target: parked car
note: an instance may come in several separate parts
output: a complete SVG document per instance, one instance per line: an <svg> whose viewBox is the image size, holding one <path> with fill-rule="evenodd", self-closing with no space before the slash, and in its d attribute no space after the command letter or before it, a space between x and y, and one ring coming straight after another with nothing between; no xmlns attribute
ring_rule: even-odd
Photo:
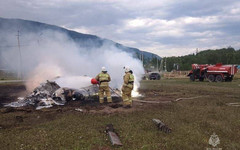
<svg viewBox="0 0 240 150"><path fill-rule="evenodd" d="M149 80L160 80L161 78L160 74L158 73L150 73L149 78Z"/></svg>

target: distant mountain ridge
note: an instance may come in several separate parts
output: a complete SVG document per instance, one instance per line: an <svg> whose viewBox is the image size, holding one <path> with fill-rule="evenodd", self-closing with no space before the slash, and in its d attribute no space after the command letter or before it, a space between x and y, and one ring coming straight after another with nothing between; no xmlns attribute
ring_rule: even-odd
<svg viewBox="0 0 240 150"><path fill-rule="evenodd" d="M80 33L70 30L60 27L39 22L27 20L19 19L11 19L1 18L0 16L0 33L2 29L5 32L16 31L16 35L19 29L22 33L26 32L41 33L41 31L45 30L49 30L58 31L64 33L69 36L72 40L78 44L83 47L90 47L88 48L100 47L106 42L116 46L118 48L126 52L131 53L135 56L133 57L139 58L142 54L144 59L151 59L154 57L160 59L162 58L157 55L149 52L138 50L140 49L125 46L119 43L114 42L110 40L101 38L95 35L86 34ZM0 38L0 44L4 43L4 40L1 39L1 36Z"/></svg>

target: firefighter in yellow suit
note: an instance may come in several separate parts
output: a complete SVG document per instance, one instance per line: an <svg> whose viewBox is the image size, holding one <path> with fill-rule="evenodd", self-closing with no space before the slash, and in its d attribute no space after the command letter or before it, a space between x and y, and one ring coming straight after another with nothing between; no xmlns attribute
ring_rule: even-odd
<svg viewBox="0 0 240 150"><path fill-rule="evenodd" d="M123 86L122 87L122 92L123 106L127 108L133 107L132 106L132 100L131 93L133 89L134 85L134 75L133 77L132 72L129 67L125 67L125 74L123 78L124 82Z"/></svg>
<svg viewBox="0 0 240 150"><path fill-rule="evenodd" d="M104 67L102 67L102 72L98 74L95 78L99 83L99 100L100 104L104 103L104 93L106 94L107 98L107 102L111 103L112 101L111 93L109 87L109 83L107 83L111 81L110 75L107 72L106 68Z"/></svg>

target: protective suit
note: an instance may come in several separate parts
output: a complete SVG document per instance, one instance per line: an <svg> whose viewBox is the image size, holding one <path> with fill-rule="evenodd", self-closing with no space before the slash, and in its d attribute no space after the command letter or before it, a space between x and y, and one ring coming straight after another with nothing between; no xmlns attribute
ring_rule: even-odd
<svg viewBox="0 0 240 150"><path fill-rule="evenodd" d="M102 67L102 72L98 74L95 78L99 83L99 101L100 103L104 103L104 93L106 94L107 98L107 102L111 103L112 101L111 93L109 87L109 83L107 83L111 81L110 75L107 72L105 68L106 67Z"/></svg>
<svg viewBox="0 0 240 150"><path fill-rule="evenodd" d="M134 76L132 74L130 69L129 68L125 68L125 74L123 78L124 82L123 86L122 87L122 93L123 105L129 107L133 106L132 105L132 100L131 93L133 89L134 85Z"/></svg>

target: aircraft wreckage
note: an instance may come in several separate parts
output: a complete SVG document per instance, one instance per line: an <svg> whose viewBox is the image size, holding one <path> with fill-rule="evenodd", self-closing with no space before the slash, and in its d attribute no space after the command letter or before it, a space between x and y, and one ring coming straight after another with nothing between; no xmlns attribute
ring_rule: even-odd
<svg viewBox="0 0 240 150"><path fill-rule="evenodd" d="M19 97L17 101L16 102L12 102L3 106L8 107L15 107L34 106L38 111L38 109L47 108L51 107L55 105L63 105L69 101L75 100L76 101L91 101L98 100L98 86L96 85L92 85L85 87L77 89L69 88L65 87L61 87L54 81L49 81L47 80L46 82L41 84L33 90L30 94L23 98L24 97ZM115 89L111 91L111 93L113 98L120 98L120 91L116 89Z"/></svg>

